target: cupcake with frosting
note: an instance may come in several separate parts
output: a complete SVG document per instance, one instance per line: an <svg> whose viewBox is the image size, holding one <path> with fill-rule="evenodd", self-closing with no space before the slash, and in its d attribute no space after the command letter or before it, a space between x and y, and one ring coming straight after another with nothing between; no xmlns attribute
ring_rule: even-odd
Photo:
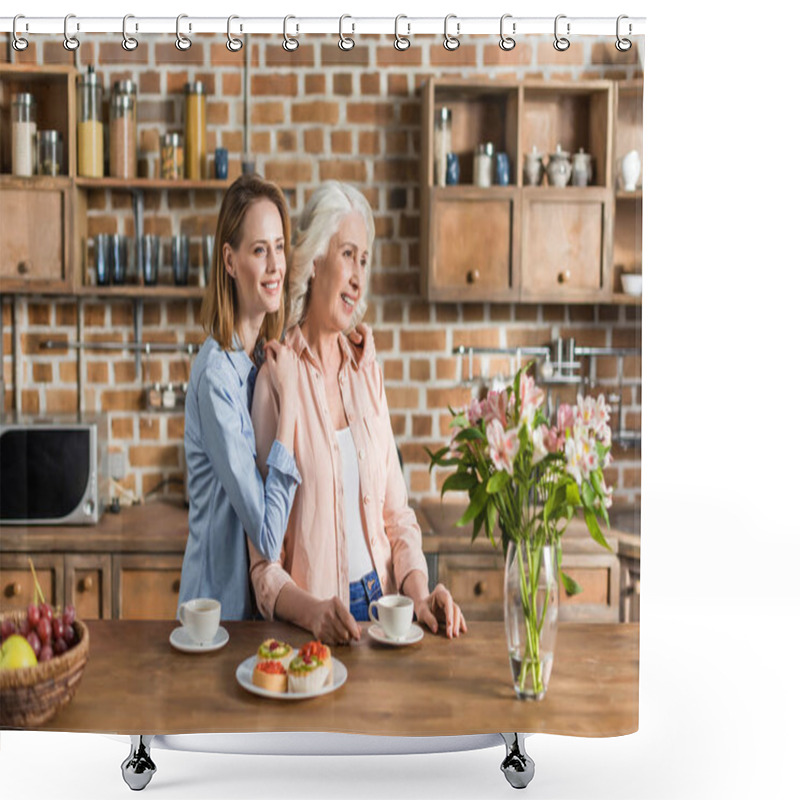
<svg viewBox="0 0 800 800"><path fill-rule="evenodd" d="M290 644L275 639L269 638L262 643L258 649L257 655L259 662L270 661L279 662L286 671L294 655L294 650Z"/></svg>
<svg viewBox="0 0 800 800"><path fill-rule="evenodd" d="M329 667L325 666L319 657L312 655L297 655L290 663L288 670L288 688L291 693L308 693L318 691L323 688L331 671Z"/></svg>
<svg viewBox="0 0 800 800"><path fill-rule="evenodd" d="M252 678L253 684L268 691L283 693L287 692L288 688L288 676L285 668L278 660L267 660L258 662L254 668Z"/></svg>

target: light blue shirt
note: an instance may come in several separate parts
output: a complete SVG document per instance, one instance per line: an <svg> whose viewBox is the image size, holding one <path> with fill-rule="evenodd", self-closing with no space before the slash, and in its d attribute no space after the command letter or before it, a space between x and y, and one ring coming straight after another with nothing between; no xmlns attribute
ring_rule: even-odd
<svg viewBox="0 0 800 800"><path fill-rule="evenodd" d="M267 458L268 474L265 482L257 468L255 439L250 410L257 368L235 338L233 351L224 351L210 336L202 346L193 365L185 405L185 455L187 462L189 509L189 534L182 567L179 603L198 597L213 597L221 602L221 619L237 620L254 618L254 608L251 598L246 535L268 560L279 559L287 523L297 486L301 481L294 458L279 441L275 441Z"/></svg>

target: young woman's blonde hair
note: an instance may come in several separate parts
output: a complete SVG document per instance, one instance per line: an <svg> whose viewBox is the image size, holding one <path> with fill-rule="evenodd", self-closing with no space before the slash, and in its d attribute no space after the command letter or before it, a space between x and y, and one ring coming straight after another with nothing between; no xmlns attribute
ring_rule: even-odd
<svg viewBox="0 0 800 800"><path fill-rule="evenodd" d="M364 195L353 186L337 181L324 181L314 192L303 210L297 226L288 280L288 307L286 325L287 329L303 322L306 317L310 293L310 281L315 259L327 256L331 239L336 234L343 219L354 210L363 217L367 234L367 246L371 262L375 230L372 210ZM366 311L367 284L365 285L358 303L353 313L350 330L360 322Z"/></svg>
<svg viewBox="0 0 800 800"><path fill-rule="evenodd" d="M204 296L201 309L201 320L205 331L217 341L222 349L233 350L233 336L237 329L239 318L235 282L225 268L223 261L223 247L226 242L234 250L238 249L242 241L244 220L247 212L253 203L261 199L269 199L277 208L282 219L286 264L290 258L291 224L287 202L280 188L275 184L253 173L239 177L228 189L224 196L218 218L209 283ZM284 301L277 312L266 314L259 335L263 340L281 339L285 314ZM287 291L284 283L284 298Z"/></svg>

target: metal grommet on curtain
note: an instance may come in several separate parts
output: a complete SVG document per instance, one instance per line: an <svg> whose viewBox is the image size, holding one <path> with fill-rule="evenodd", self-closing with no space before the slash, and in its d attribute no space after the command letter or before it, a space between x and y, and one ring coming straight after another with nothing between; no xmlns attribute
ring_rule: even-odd
<svg viewBox="0 0 800 800"><path fill-rule="evenodd" d="M122 34L123 38L121 44L124 49L129 52L135 50L139 44L137 39L128 35L127 30L127 23L129 19L135 19L134 15L128 14L123 17L122 30ZM138 24L136 24L136 30L138 30Z"/></svg>
<svg viewBox="0 0 800 800"><path fill-rule="evenodd" d="M559 36L558 27L559 20L568 18L563 14L561 14L556 16L554 24L554 43L553 45L556 50L560 52L566 51L570 45L570 41L565 37ZM566 28L566 32L568 36L570 32L570 23L567 21Z"/></svg>
<svg viewBox="0 0 800 800"><path fill-rule="evenodd" d="M514 49L516 42L511 36L506 36L504 33L504 24L506 19L512 18L512 14L505 14L501 17L500 24L500 36L499 47L506 52ZM512 33L516 34L516 23L512 21Z"/></svg>
<svg viewBox="0 0 800 800"><path fill-rule="evenodd" d="M354 39L343 35L343 24L345 19L353 20L350 15L345 14L340 17L339 26L339 40L338 45L341 50L348 51L352 49L355 45ZM352 32L355 33L355 24L353 23L352 28Z"/></svg>
<svg viewBox="0 0 800 800"><path fill-rule="evenodd" d="M445 17L444 26L444 32L443 47L449 51L454 51L460 46L460 42L457 37L460 33L460 23L455 14L449 14ZM456 37L451 37L448 32L448 24L451 19L456 19Z"/></svg>
<svg viewBox="0 0 800 800"><path fill-rule="evenodd" d="M296 50L299 46L299 42L296 36L290 36L287 30L288 20L296 20L296 16L288 15L284 17L283 32L284 40L282 44L285 51L292 52ZM299 24L296 24L296 32L299 32Z"/></svg>
<svg viewBox="0 0 800 800"><path fill-rule="evenodd" d="M243 43L241 39L233 37L231 31L231 22L239 17L235 15L228 16L227 27L227 39L226 46L229 51L233 53L240 51L243 47Z"/></svg>
<svg viewBox="0 0 800 800"><path fill-rule="evenodd" d="M19 14L14 16L12 26L12 35L13 33L12 44L14 50L20 52L26 50L29 44L28 40L20 36L17 32L17 24L19 19L25 19L24 15Z"/></svg>
<svg viewBox="0 0 800 800"><path fill-rule="evenodd" d="M191 47L192 43L190 39L180 32L180 26L181 20L188 18L188 14L179 14L176 19L176 38L175 45L178 50L185 51ZM189 25L189 30L191 33L191 22Z"/></svg>
<svg viewBox="0 0 800 800"><path fill-rule="evenodd" d="M395 19L395 38L394 47L399 51L406 51L411 45L409 38L406 37L410 35L410 23L407 23L408 31L407 36L401 36L399 33L399 21L402 19L408 19L406 15L398 15Z"/></svg>
<svg viewBox="0 0 800 800"><path fill-rule="evenodd" d="M627 52L632 47L632 43L630 39L621 37L620 33L621 21L625 19L629 19L627 15L621 15L617 17L616 28L616 38L617 40L615 44L616 49L621 52ZM630 36L632 32L632 27L629 21L628 26L628 35Z"/></svg>
<svg viewBox="0 0 800 800"><path fill-rule="evenodd" d="M80 45L80 41L76 38L69 35L68 28L68 23L70 19L76 18L76 14L66 14L64 22L64 40L63 45L65 49L71 52L77 50ZM76 31L79 30L79 24L76 23Z"/></svg>

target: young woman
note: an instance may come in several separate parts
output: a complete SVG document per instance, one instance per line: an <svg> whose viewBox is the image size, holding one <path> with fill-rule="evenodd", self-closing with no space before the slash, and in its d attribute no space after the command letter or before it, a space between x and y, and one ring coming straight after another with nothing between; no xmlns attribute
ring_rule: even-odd
<svg viewBox="0 0 800 800"><path fill-rule="evenodd" d="M339 644L360 637L359 621L366 621L369 602L385 593L400 592L412 598L417 618L435 632L442 623L449 638L467 630L463 615L447 589L441 583L429 593L427 568L421 545L421 532L409 504L391 426L381 370L376 364L358 364L346 335L365 313L369 262L374 236L373 214L364 196L351 186L327 181L313 194L302 215L290 269L288 322L283 351L291 357L267 362L258 373L252 409L259 463L280 438L283 424L280 392L289 375L298 384L291 422L296 422L295 456L304 481L297 491L279 561L261 558L251 547L251 577L259 609L267 619L278 618L300 625L326 641Z"/></svg>

